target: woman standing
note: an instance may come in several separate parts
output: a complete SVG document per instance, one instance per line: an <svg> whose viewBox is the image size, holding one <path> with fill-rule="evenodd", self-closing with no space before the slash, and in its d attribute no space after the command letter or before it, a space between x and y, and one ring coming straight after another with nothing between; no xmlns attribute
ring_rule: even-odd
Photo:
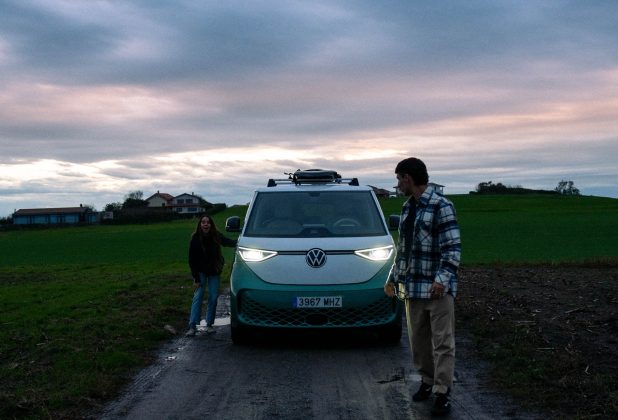
<svg viewBox="0 0 618 420"><path fill-rule="evenodd" d="M191 238L189 250L189 264L194 281L193 286L194 292L188 330L185 336L194 336L196 332L196 326L200 321L204 290L208 286L208 300L206 321L207 325L206 333L210 334L215 332L213 325L215 317L219 289L220 277L224 263L221 246L235 247L238 241L227 238L219 233L211 217L206 215L199 219L196 228Z"/></svg>

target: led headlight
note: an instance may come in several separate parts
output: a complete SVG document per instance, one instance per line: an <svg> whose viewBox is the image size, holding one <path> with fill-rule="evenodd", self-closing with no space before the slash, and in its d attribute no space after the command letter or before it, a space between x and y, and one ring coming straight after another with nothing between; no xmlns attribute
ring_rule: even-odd
<svg viewBox="0 0 618 420"><path fill-rule="evenodd" d="M238 252L241 257L244 261L251 262L260 262L268 259L277 255L277 252L257 249L252 248L238 247Z"/></svg>
<svg viewBox="0 0 618 420"><path fill-rule="evenodd" d="M389 246L374 248L359 250L355 251L355 254L361 257L374 261L384 261L389 259L393 252L393 246L389 244Z"/></svg>

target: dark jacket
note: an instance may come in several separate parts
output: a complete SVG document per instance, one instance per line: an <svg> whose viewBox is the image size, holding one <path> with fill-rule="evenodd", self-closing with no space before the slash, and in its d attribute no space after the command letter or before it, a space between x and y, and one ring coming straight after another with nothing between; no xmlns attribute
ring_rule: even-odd
<svg viewBox="0 0 618 420"><path fill-rule="evenodd" d="M216 242L211 238L207 238L202 244L198 235L194 235L191 240L189 250L189 264L193 278L196 282L199 281L199 272L203 273L208 276L211 275L217 275L221 273L223 267L224 261L220 246L235 247L238 241L227 238L219 233L219 238L220 244Z"/></svg>

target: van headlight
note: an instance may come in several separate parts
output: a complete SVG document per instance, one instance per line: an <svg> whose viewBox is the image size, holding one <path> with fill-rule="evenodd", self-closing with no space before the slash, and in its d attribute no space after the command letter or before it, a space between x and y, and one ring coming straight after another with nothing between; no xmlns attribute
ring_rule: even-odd
<svg viewBox="0 0 618 420"><path fill-rule="evenodd" d="M260 262L266 260L275 256L278 252L256 249L252 248L238 247L238 252L241 257L243 261L252 262Z"/></svg>
<svg viewBox="0 0 618 420"><path fill-rule="evenodd" d="M393 246L389 244L389 246L374 248L359 250L355 251L354 253L359 256L373 261L384 261L388 260L391 256L393 252Z"/></svg>

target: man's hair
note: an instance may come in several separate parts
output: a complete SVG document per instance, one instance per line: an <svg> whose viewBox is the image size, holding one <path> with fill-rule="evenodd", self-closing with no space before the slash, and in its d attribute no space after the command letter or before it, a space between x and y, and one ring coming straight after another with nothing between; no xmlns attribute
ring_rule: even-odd
<svg viewBox="0 0 618 420"><path fill-rule="evenodd" d="M410 157L399 162L396 167L395 173L400 175L407 174L411 176L413 180L415 185L428 185L428 175L426 165L419 158Z"/></svg>

